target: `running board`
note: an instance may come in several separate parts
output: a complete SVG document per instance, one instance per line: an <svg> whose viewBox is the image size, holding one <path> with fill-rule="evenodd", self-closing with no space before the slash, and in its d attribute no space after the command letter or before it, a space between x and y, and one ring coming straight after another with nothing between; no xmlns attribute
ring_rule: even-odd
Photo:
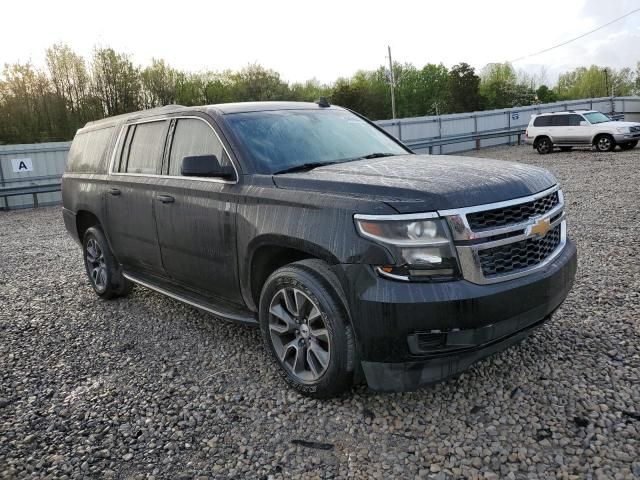
<svg viewBox="0 0 640 480"><path fill-rule="evenodd" d="M123 272L124 277L133 282L184 303L222 318L228 320L239 323L256 326L258 322L255 316L248 312L245 313L223 308L198 299L188 297L157 286L149 282L136 277L128 273Z"/></svg>

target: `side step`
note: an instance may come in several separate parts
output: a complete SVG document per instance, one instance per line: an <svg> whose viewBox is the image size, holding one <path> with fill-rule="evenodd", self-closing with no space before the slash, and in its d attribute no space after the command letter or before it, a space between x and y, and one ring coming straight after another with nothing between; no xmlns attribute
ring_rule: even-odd
<svg viewBox="0 0 640 480"><path fill-rule="evenodd" d="M192 293L183 291L179 293L156 285L149 280L143 279L123 271L123 276L133 282L179 301L227 320L248 325L257 326L258 322L256 316L252 312L216 305Z"/></svg>

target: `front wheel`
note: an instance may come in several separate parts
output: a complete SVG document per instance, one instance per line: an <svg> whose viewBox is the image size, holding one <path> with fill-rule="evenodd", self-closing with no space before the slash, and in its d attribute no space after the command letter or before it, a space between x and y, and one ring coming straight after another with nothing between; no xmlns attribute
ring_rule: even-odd
<svg viewBox="0 0 640 480"><path fill-rule="evenodd" d="M594 143L597 151L602 152L608 152L612 151L615 147L615 141L611 135L601 135L597 137Z"/></svg>
<svg viewBox="0 0 640 480"><path fill-rule="evenodd" d="M111 252L107 241L102 230L98 227L90 227L85 233L83 239L83 253L86 272L91 285L98 296L105 299L115 298L114 297L127 295L132 290L132 283L123 276L116 260Z"/></svg>
<svg viewBox="0 0 640 480"><path fill-rule="evenodd" d="M337 396L353 386L356 359L354 337L337 281L325 263L317 260L306 260L291 264L277 270L266 281L261 294L259 310L260 324L265 346L275 362L282 377L289 385L302 394L316 398L327 398Z"/></svg>
<svg viewBox="0 0 640 480"><path fill-rule="evenodd" d="M623 143L619 145L622 151L623 150L630 150L636 147L638 143L638 141L633 141L631 142Z"/></svg>

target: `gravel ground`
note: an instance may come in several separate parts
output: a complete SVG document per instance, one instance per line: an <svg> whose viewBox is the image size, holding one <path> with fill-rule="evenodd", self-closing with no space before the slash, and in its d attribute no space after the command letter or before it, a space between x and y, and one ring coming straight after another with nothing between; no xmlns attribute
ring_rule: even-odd
<svg viewBox="0 0 640 480"><path fill-rule="evenodd" d="M473 152L479 156L518 160L550 168L565 186L571 233L579 246L579 269L575 288L553 319L525 342L480 363L459 378L416 392L401 394L373 394L361 386L344 398L328 401L308 400L285 388L266 359L257 330L225 322L138 286L129 298L106 302L96 299L85 279L79 247L65 234L59 207L0 213L0 478L333 478L640 478L640 197L640 150L600 154L585 151L539 156L528 147L506 147Z"/></svg>

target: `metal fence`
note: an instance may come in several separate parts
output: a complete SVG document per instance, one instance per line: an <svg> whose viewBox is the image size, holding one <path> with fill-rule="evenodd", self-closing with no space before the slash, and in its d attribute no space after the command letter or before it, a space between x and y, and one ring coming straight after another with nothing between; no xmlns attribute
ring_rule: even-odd
<svg viewBox="0 0 640 480"><path fill-rule="evenodd" d="M607 97L497 110L458 114L379 121L375 122L418 153L448 154L478 148L518 142L532 115L547 112L570 110L591 109L618 116L622 114L625 120L640 121L640 97ZM23 208L60 203L60 179L64 169L71 142L50 143L19 145L0 145L0 208Z"/></svg>
<svg viewBox="0 0 640 480"><path fill-rule="evenodd" d="M418 153L446 154L470 150L474 148L510 144L518 140L517 135L526 128L532 115L549 112L572 110L596 110L609 114L623 114L625 119L640 121L640 97L605 97L505 109L456 114L377 121L376 123Z"/></svg>
<svg viewBox="0 0 640 480"><path fill-rule="evenodd" d="M61 202L60 187L61 176L64 170L71 142L54 142L52 143L9 145L0 145L0 208L9 209L56 204Z"/></svg>

